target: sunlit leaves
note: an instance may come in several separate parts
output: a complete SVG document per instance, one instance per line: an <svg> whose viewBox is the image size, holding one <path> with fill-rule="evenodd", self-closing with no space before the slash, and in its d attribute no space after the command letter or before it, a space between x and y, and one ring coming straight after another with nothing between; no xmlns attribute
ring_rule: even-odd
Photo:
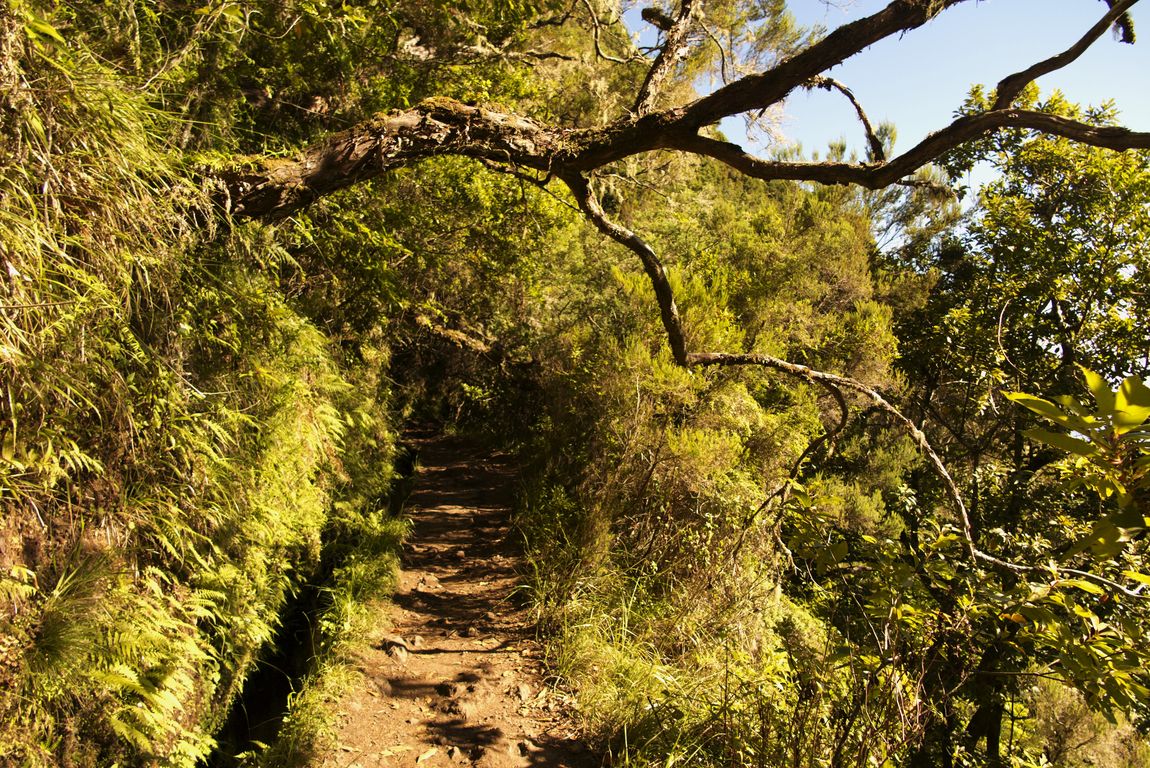
<svg viewBox="0 0 1150 768"><path fill-rule="evenodd" d="M1116 389L1112 389L1098 373L1084 369L1083 375L1095 401L1094 410L1070 396L1063 396L1053 401L1022 393L1006 393L1007 397L1042 417L1066 429L1070 434L1033 429L1026 432L1028 437L1053 446L1076 457L1073 464L1079 471L1071 474L1071 479L1086 485L1104 496L1115 495L1122 509L1130 509L1135 501L1134 493L1145 482L1146 470L1143 460L1148 447L1143 426L1150 417L1150 388L1137 376L1126 377Z"/></svg>

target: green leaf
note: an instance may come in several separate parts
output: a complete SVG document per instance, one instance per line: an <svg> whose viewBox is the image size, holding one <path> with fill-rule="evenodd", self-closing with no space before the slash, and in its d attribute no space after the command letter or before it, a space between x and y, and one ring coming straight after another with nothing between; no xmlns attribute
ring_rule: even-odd
<svg viewBox="0 0 1150 768"><path fill-rule="evenodd" d="M1075 398L1068 395L1061 395L1050 397L1051 402L1060 406L1070 414L1082 417L1091 422L1095 417L1094 411L1086 406Z"/></svg>
<svg viewBox="0 0 1150 768"><path fill-rule="evenodd" d="M1150 389L1138 376L1131 376L1124 380L1116 394L1115 403L1115 413L1113 421L1117 434L1124 434L1142 425L1150 415Z"/></svg>
<svg viewBox="0 0 1150 768"><path fill-rule="evenodd" d="M1089 442L1066 434L1052 432L1044 429L1036 428L1024 431L1026 436L1034 440L1053 446L1069 453L1086 457L1098 454L1098 448Z"/></svg>
<svg viewBox="0 0 1150 768"><path fill-rule="evenodd" d="M235 24L242 24L246 21L244 11L238 5L232 4L228 4L220 9L221 14Z"/></svg>
<svg viewBox="0 0 1150 768"><path fill-rule="evenodd" d="M1123 575L1132 580L1143 584L1150 585L1150 575L1130 570L1123 571Z"/></svg>
<svg viewBox="0 0 1150 768"><path fill-rule="evenodd" d="M1067 556L1072 556L1083 552L1089 549L1097 555L1104 557L1114 555L1121 551L1125 537L1123 532L1112 522L1108 520L1099 520L1093 527L1090 533L1078 540L1067 552Z"/></svg>
<svg viewBox="0 0 1150 768"><path fill-rule="evenodd" d="M1130 406L1134 406L1150 410L1150 388L1138 376L1134 375L1124 380L1118 391L1116 398L1116 407L1120 409Z"/></svg>
<svg viewBox="0 0 1150 768"><path fill-rule="evenodd" d="M1048 400L1024 393L1018 392L1005 392L1004 396L1041 416L1066 426L1073 426L1071 418L1060 408Z"/></svg>
<svg viewBox="0 0 1150 768"><path fill-rule="evenodd" d="M825 573L828 568L839 563L847 557L849 550L846 541L838 541L831 545L820 550L816 558L816 569L821 574Z"/></svg>
<svg viewBox="0 0 1150 768"><path fill-rule="evenodd" d="M1040 606L1030 605L1023 605L1018 608L1018 612L1024 617L1034 623L1039 624L1051 623L1058 619L1053 612L1046 608Z"/></svg>
<svg viewBox="0 0 1150 768"><path fill-rule="evenodd" d="M791 480L790 489L792 495L802 508L810 508L811 504L810 496L806 488L801 483Z"/></svg>
<svg viewBox="0 0 1150 768"><path fill-rule="evenodd" d="M1087 385L1095 399L1099 416L1112 414L1115 409L1115 394L1106 380L1099 374L1087 368L1080 366Z"/></svg>
<svg viewBox="0 0 1150 768"><path fill-rule="evenodd" d="M1058 587L1071 587L1076 588L1088 593L1098 595L1105 594L1105 590L1100 586L1092 582L1082 579L1062 579L1055 583Z"/></svg>
<svg viewBox="0 0 1150 768"><path fill-rule="evenodd" d="M42 18L33 14L29 13L26 16L25 30L31 36L50 39L61 44L66 44L65 40L55 27Z"/></svg>

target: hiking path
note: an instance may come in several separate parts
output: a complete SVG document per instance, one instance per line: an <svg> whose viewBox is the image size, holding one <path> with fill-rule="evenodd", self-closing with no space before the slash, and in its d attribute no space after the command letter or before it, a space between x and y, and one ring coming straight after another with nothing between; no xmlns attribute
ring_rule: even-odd
<svg viewBox="0 0 1150 768"><path fill-rule="evenodd" d="M342 703L336 749L319 763L325 768L375 768L379 766L474 766L478 768L593 768L599 763L577 737L567 697L547 686L532 618L518 589L517 568L522 562L521 548L509 522L514 474L506 458L449 438L416 439L419 467L405 512L415 524L404 548L398 587L391 610L392 627L356 659L367 684L356 687Z"/></svg>

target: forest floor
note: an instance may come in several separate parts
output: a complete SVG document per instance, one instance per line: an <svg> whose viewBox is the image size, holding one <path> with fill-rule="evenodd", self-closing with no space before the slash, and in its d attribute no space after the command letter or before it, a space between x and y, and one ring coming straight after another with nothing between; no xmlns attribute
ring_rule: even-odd
<svg viewBox="0 0 1150 768"><path fill-rule="evenodd" d="M521 549L509 522L513 472L504 457L484 452L458 440L439 438L417 441L420 468L405 512L415 524L405 546L397 593L390 608L390 628L355 659L366 683L355 687L338 706L341 711L336 749L318 762L324 768L373 768L377 766L440 766L590 768L600 763L577 737L567 696L545 685L541 650L526 601L518 591L517 571L522 562Z"/></svg>

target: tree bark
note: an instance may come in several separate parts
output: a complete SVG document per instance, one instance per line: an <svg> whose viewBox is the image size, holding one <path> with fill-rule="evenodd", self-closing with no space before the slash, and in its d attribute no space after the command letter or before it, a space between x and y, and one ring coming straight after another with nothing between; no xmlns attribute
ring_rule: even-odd
<svg viewBox="0 0 1150 768"><path fill-rule="evenodd" d="M381 115L302 150L294 159L249 158L218 174L226 207L237 217L274 218L290 214L322 196L413 162L440 155L463 155L514 171L529 169L551 178L585 175L629 157L662 149L715 158L746 175L765 180L800 180L831 184L855 184L876 190L899 182L956 147L1001 129L1018 128L1048 133L1091 145L1118 150L1150 148L1150 134L1113 126L1096 126L1061 117L997 104L986 112L960 117L894 159L863 163L821 163L783 162L755 157L736 144L705 135L705 130L725 117L767 108L784 100L794 89L818 83L824 72L879 40L917 28L947 8L969 0L896 0L877 13L845 25L766 72L745 77L684 105L653 111L654 86L646 81L640 95L641 116L629 115L599 128L573 129L546 125L529 118L435 97L408 110ZM1072 50L1004 79L1003 88L1017 93L1032 77L1071 62L1097 35L1097 24ZM652 64L652 79L663 80L672 68L664 56ZM684 13L673 29L683 38L691 20L692 3L684 3ZM1127 9L1137 0L1125 0L1115 8Z"/></svg>

